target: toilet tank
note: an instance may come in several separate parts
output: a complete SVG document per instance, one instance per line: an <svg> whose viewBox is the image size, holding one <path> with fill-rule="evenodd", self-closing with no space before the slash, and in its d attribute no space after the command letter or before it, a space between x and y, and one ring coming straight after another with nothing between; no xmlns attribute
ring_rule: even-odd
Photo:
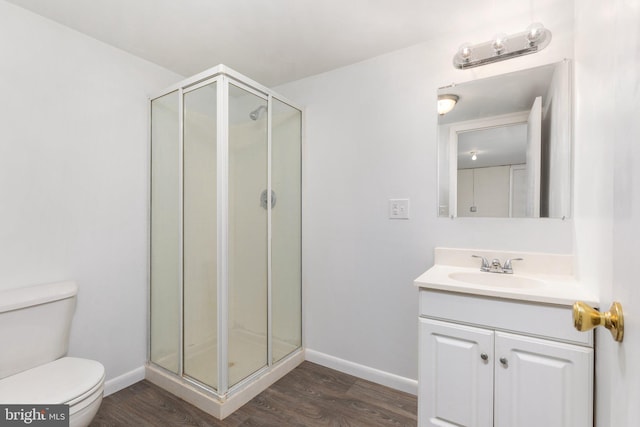
<svg viewBox="0 0 640 427"><path fill-rule="evenodd" d="M66 281L0 291L0 379L31 368L57 359L65 355L67 351L72 317L74 312L77 292L76 282Z"/></svg>

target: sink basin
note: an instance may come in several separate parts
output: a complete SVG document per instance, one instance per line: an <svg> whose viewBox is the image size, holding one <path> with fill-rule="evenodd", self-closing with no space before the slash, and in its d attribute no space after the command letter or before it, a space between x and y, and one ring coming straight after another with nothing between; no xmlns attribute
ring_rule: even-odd
<svg viewBox="0 0 640 427"><path fill-rule="evenodd" d="M484 272L453 272L448 275L450 279L473 285L478 285L499 288L513 288L524 289L539 288L545 286L545 282L536 279L508 274L503 274Z"/></svg>

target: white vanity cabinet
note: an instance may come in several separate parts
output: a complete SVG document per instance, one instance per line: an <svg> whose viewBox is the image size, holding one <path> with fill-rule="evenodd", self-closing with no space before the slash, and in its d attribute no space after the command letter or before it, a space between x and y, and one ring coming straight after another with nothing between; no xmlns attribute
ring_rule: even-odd
<svg viewBox="0 0 640 427"><path fill-rule="evenodd" d="M518 426L527 427L532 426L563 427L592 426L593 374L593 349L576 345L508 333L495 332L495 357L497 361L494 365L494 426L499 427Z"/></svg>
<svg viewBox="0 0 640 427"><path fill-rule="evenodd" d="M434 320L420 317L419 408L419 426L465 426L472 427L493 425L493 396L494 375L493 362L494 332L490 330Z"/></svg>
<svg viewBox="0 0 640 427"><path fill-rule="evenodd" d="M421 288L419 328L420 340L419 385L419 426L514 427L584 427L593 425L593 333L579 333L572 328L570 306L558 305L446 292Z"/></svg>

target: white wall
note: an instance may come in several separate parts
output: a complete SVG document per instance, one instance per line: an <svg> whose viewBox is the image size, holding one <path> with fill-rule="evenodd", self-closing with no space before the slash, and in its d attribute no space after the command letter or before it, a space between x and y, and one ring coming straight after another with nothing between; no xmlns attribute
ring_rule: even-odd
<svg viewBox="0 0 640 427"><path fill-rule="evenodd" d="M484 167L457 170L457 212L459 217L472 217L476 216L487 217L509 217L511 182L511 165L502 166ZM476 212L471 211L471 207L476 207Z"/></svg>
<svg viewBox="0 0 640 427"><path fill-rule="evenodd" d="M573 55L573 1L513 2L500 7L521 7L515 18L483 26L482 32L468 33L458 30L446 39L416 46L278 87L277 91L306 107L306 136L304 160L303 249L306 347L313 351L410 379L417 379L417 291L412 284L413 279L433 264L433 247L442 246L567 253L573 252L573 221L520 219L437 218L436 167L436 90L441 86L557 61ZM497 32L516 33L535 21L543 22L553 33L552 43L540 53L470 70L457 71L451 65L453 55L463 41L482 42ZM387 219L389 198L411 198L411 218L407 221ZM487 1L487 8L498 7Z"/></svg>
<svg viewBox="0 0 640 427"><path fill-rule="evenodd" d="M106 367L108 380L142 366L146 358L147 202L147 162L148 94L180 79L177 75L0 0L0 91L2 98L0 105L0 257L0 289L68 279L78 281L79 294L70 343L70 355L99 359Z"/></svg>

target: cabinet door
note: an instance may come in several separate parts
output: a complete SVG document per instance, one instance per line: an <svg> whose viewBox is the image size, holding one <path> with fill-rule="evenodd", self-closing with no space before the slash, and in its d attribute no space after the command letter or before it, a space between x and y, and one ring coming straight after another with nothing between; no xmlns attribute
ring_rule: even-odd
<svg viewBox="0 0 640 427"><path fill-rule="evenodd" d="M419 426L439 426L491 427L493 423L493 360L494 332L489 330L420 318L419 404Z"/></svg>
<svg viewBox="0 0 640 427"><path fill-rule="evenodd" d="M593 372L593 349L584 347L505 333L496 332L495 345L495 426L500 427L579 427L592 426Z"/></svg>

